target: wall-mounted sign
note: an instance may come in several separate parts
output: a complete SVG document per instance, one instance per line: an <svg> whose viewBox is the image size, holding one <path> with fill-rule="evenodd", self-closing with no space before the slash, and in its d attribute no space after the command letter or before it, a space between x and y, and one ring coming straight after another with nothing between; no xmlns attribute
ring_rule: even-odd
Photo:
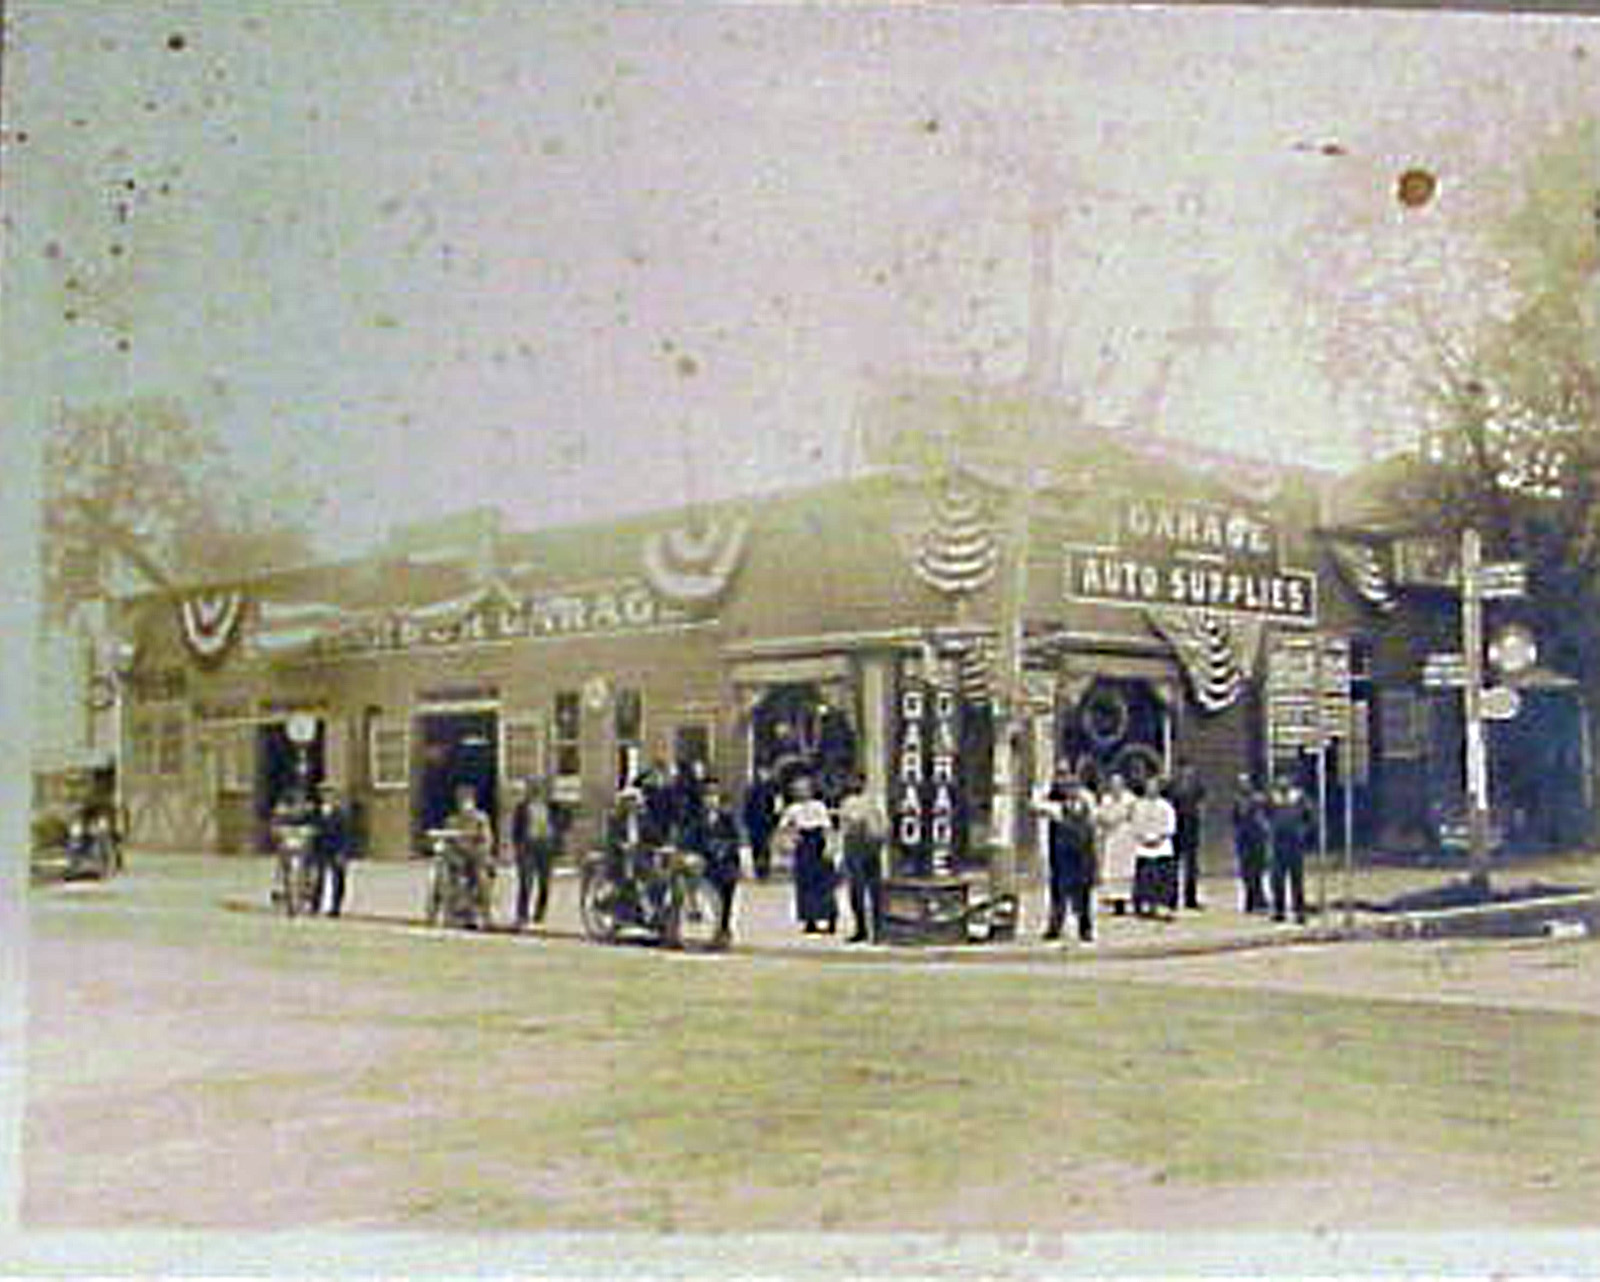
<svg viewBox="0 0 1600 1282"><path fill-rule="evenodd" d="M1125 497L1118 500L1110 539L1102 545L1064 544L1063 589L1067 599L1130 607L1181 607L1246 614L1287 621L1315 623L1317 616L1316 578L1312 572L1282 565L1279 549L1281 541L1275 526L1257 513L1242 506Z"/></svg>
<svg viewBox="0 0 1600 1282"><path fill-rule="evenodd" d="M323 657L441 647L527 638L617 634L686 620L685 612L663 601L643 582L627 581L615 584L581 589L536 592L521 597L503 592L485 592L461 601L410 610L364 614L353 612L319 622L314 630L298 639L293 651ZM261 653L275 649L264 637L251 645Z"/></svg>
<svg viewBox="0 0 1600 1282"><path fill-rule="evenodd" d="M895 843L902 861L940 876L952 872L960 809L959 734L960 702L952 673L943 662L936 664L932 681L908 675L901 688L898 710L898 735L894 774Z"/></svg>

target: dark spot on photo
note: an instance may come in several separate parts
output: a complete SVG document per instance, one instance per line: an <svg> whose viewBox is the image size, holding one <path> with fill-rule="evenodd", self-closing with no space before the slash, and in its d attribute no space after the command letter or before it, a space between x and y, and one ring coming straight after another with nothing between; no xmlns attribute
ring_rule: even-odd
<svg viewBox="0 0 1600 1282"><path fill-rule="evenodd" d="M184 35L180 33L174 33L168 37L166 44L169 50L175 52L182 51L187 46L187 41Z"/></svg>
<svg viewBox="0 0 1600 1282"><path fill-rule="evenodd" d="M116 348L119 352L126 353L131 350L131 341L125 337L116 339Z"/></svg>

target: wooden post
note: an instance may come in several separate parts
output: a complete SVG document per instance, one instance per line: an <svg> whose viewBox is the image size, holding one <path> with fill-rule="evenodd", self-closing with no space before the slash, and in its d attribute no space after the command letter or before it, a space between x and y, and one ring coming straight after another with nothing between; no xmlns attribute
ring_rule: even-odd
<svg viewBox="0 0 1600 1282"><path fill-rule="evenodd" d="M1464 706L1470 881L1474 889L1487 894L1489 886L1489 810L1487 756L1482 708L1483 680L1483 615L1480 575L1482 553L1480 535L1470 527L1462 532L1460 567L1461 587L1462 646L1465 666Z"/></svg>

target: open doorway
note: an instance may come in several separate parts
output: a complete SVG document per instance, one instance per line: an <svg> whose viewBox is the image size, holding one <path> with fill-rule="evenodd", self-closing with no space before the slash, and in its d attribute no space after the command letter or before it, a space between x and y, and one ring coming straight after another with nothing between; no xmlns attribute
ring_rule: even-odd
<svg viewBox="0 0 1600 1282"><path fill-rule="evenodd" d="M825 798L837 798L858 765L857 737L846 710L832 705L815 683L780 684L769 689L753 710L751 722L753 764L771 769L780 787L786 790L802 774L814 776Z"/></svg>
<svg viewBox="0 0 1600 1282"><path fill-rule="evenodd" d="M1137 792L1147 778L1163 776L1167 768L1168 709L1150 682L1142 679L1097 677L1074 706L1063 709L1058 747L1060 759L1071 763L1077 775L1098 790L1104 787L1111 774L1120 774Z"/></svg>
<svg viewBox="0 0 1600 1282"><path fill-rule="evenodd" d="M453 810L456 787L469 784L475 791L479 806L492 818L498 817L498 713L491 709L426 713L417 716L418 765L419 775L415 791L414 820L418 838L429 829L441 826Z"/></svg>

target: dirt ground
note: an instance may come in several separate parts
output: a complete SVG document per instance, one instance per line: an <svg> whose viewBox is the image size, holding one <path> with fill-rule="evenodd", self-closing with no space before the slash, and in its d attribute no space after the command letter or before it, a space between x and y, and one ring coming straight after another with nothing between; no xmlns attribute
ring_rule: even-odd
<svg viewBox="0 0 1600 1282"><path fill-rule="evenodd" d="M1320 1232L1600 1227L1600 948L1592 941L1317 945L1164 960L1002 965L826 964L803 955L682 956L641 948L601 948L559 935L520 938L426 931L373 920L288 922L238 903L259 902L264 863L173 858L147 861L111 884L40 887L33 892L22 1219L26 1228L828 1231Z"/></svg>

